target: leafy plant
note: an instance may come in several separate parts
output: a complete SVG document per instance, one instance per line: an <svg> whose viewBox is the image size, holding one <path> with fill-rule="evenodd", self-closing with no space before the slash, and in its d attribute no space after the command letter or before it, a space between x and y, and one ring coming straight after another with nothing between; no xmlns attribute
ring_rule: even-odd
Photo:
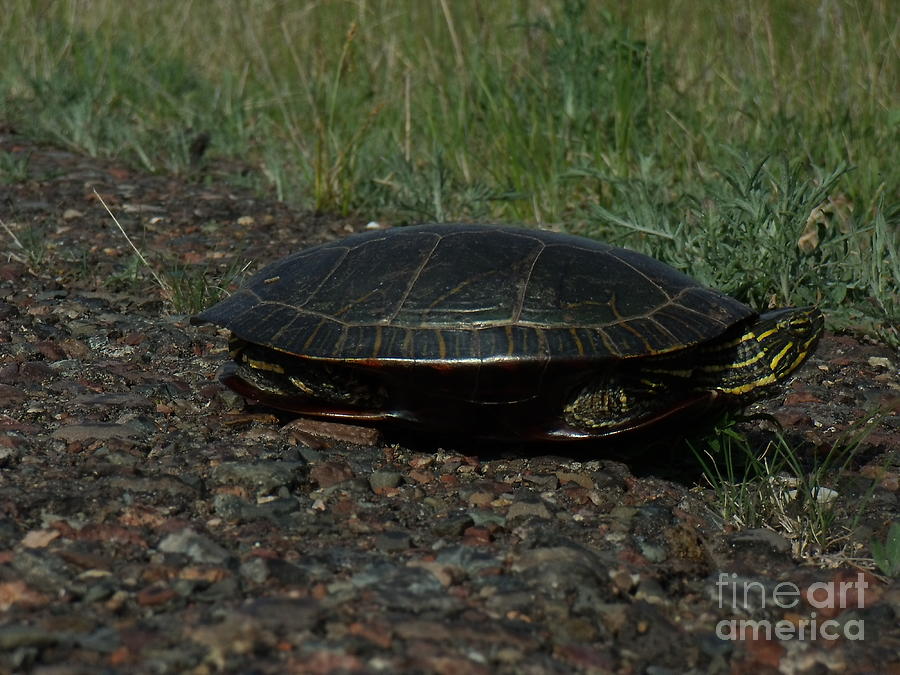
<svg viewBox="0 0 900 675"><path fill-rule="evenodd" d="M26 153L17 153L4 151L0 151L0 182L11 184L25 180L28 175L28 167L30 159L30 155Z"/></svg>
<svg viewBox="0 0 900 675"><path fill-rule="evenodd" d="M900 522L893 522L889 529L884 542L872 541L870 547L876 564L881 571L886 575L890 577L895 577L900 576Z"/></svg>

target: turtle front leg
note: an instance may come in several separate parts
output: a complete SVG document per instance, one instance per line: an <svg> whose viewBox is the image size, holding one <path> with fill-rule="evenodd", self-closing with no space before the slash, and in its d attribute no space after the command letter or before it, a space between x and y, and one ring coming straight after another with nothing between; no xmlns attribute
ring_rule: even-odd
<svg viewBox="0 0 900 675"><path fill-rule="evenodd" d="M590 381L564 406L563 415L565 422L574 428L588 431L613 433L617 431L642 426L664 415L673 404L673 397L665 394L664 387L646 381L626 383L615 381L609 377L602 377Z"/></svg>

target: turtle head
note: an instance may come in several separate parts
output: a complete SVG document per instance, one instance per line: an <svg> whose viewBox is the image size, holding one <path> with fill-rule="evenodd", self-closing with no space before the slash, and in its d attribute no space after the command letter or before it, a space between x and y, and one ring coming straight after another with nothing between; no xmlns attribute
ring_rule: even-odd
<svg viewBox="0 0 900 675"><path fill-rule="evenodd" d="M812 353L823 331L824 321L822 313L815 307L777 309L761 315L756 322L744 328L738 336L707 349L704 353L704 362L696 372L698 386L738 397L746 403L767 396L774 387L788 378Z"/></svg>
<svg viewBox="0 0 900 675"><path fill-rule="evenodd" d="M824 317L817 307L801 307L775 310L761 315L759 321L752 327L750 335L754 337L764 355L763 360L769 372L763 375L764 379L772 378L770 382L761 382L760 384L778 383L784 380L800 366L814 350L823 331Z"/></svg>

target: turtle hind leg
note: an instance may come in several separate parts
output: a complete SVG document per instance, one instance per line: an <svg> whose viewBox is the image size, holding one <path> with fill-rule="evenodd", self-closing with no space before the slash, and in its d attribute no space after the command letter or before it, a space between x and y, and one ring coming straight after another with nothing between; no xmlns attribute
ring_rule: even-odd
<svg viewBox="0 0 900 675"><path fill-rule="evenodd" d="M386 393L376 379L356 369L338 364L324 363L292 356L259 345L235 340L230 344L234 367L227 372L231 382L242 381L244 390L257 393L270 402L280 400L291 409L299 407L325 407L332 405L347 408L371 409L380 407L386 399Z"/></svg>

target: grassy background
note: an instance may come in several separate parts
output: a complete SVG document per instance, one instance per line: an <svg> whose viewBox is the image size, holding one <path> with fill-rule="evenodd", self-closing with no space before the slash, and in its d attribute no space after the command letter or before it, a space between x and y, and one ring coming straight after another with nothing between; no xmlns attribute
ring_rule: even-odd
<svg viewBox="0 0 900 675"><path fill-rule="evenodd" d="M900 319L900 179L900 3L888 0L633 1L622 3L534 0L168 1L126 3L115 0L6 0L0 22L0 117L19 131L97 155L117 155L153 171L181 172L202 178L202 162L238 157L259 171L232 177L302 207L399 223L426 220L479 219L552 225L645 250L761 308L782 304L821 303L834 327L858 326L897 344ZM198 167L190 146L200 134L209 134L210 148ZM16 167L0 156L0 171L14 176Z"/></svg>

